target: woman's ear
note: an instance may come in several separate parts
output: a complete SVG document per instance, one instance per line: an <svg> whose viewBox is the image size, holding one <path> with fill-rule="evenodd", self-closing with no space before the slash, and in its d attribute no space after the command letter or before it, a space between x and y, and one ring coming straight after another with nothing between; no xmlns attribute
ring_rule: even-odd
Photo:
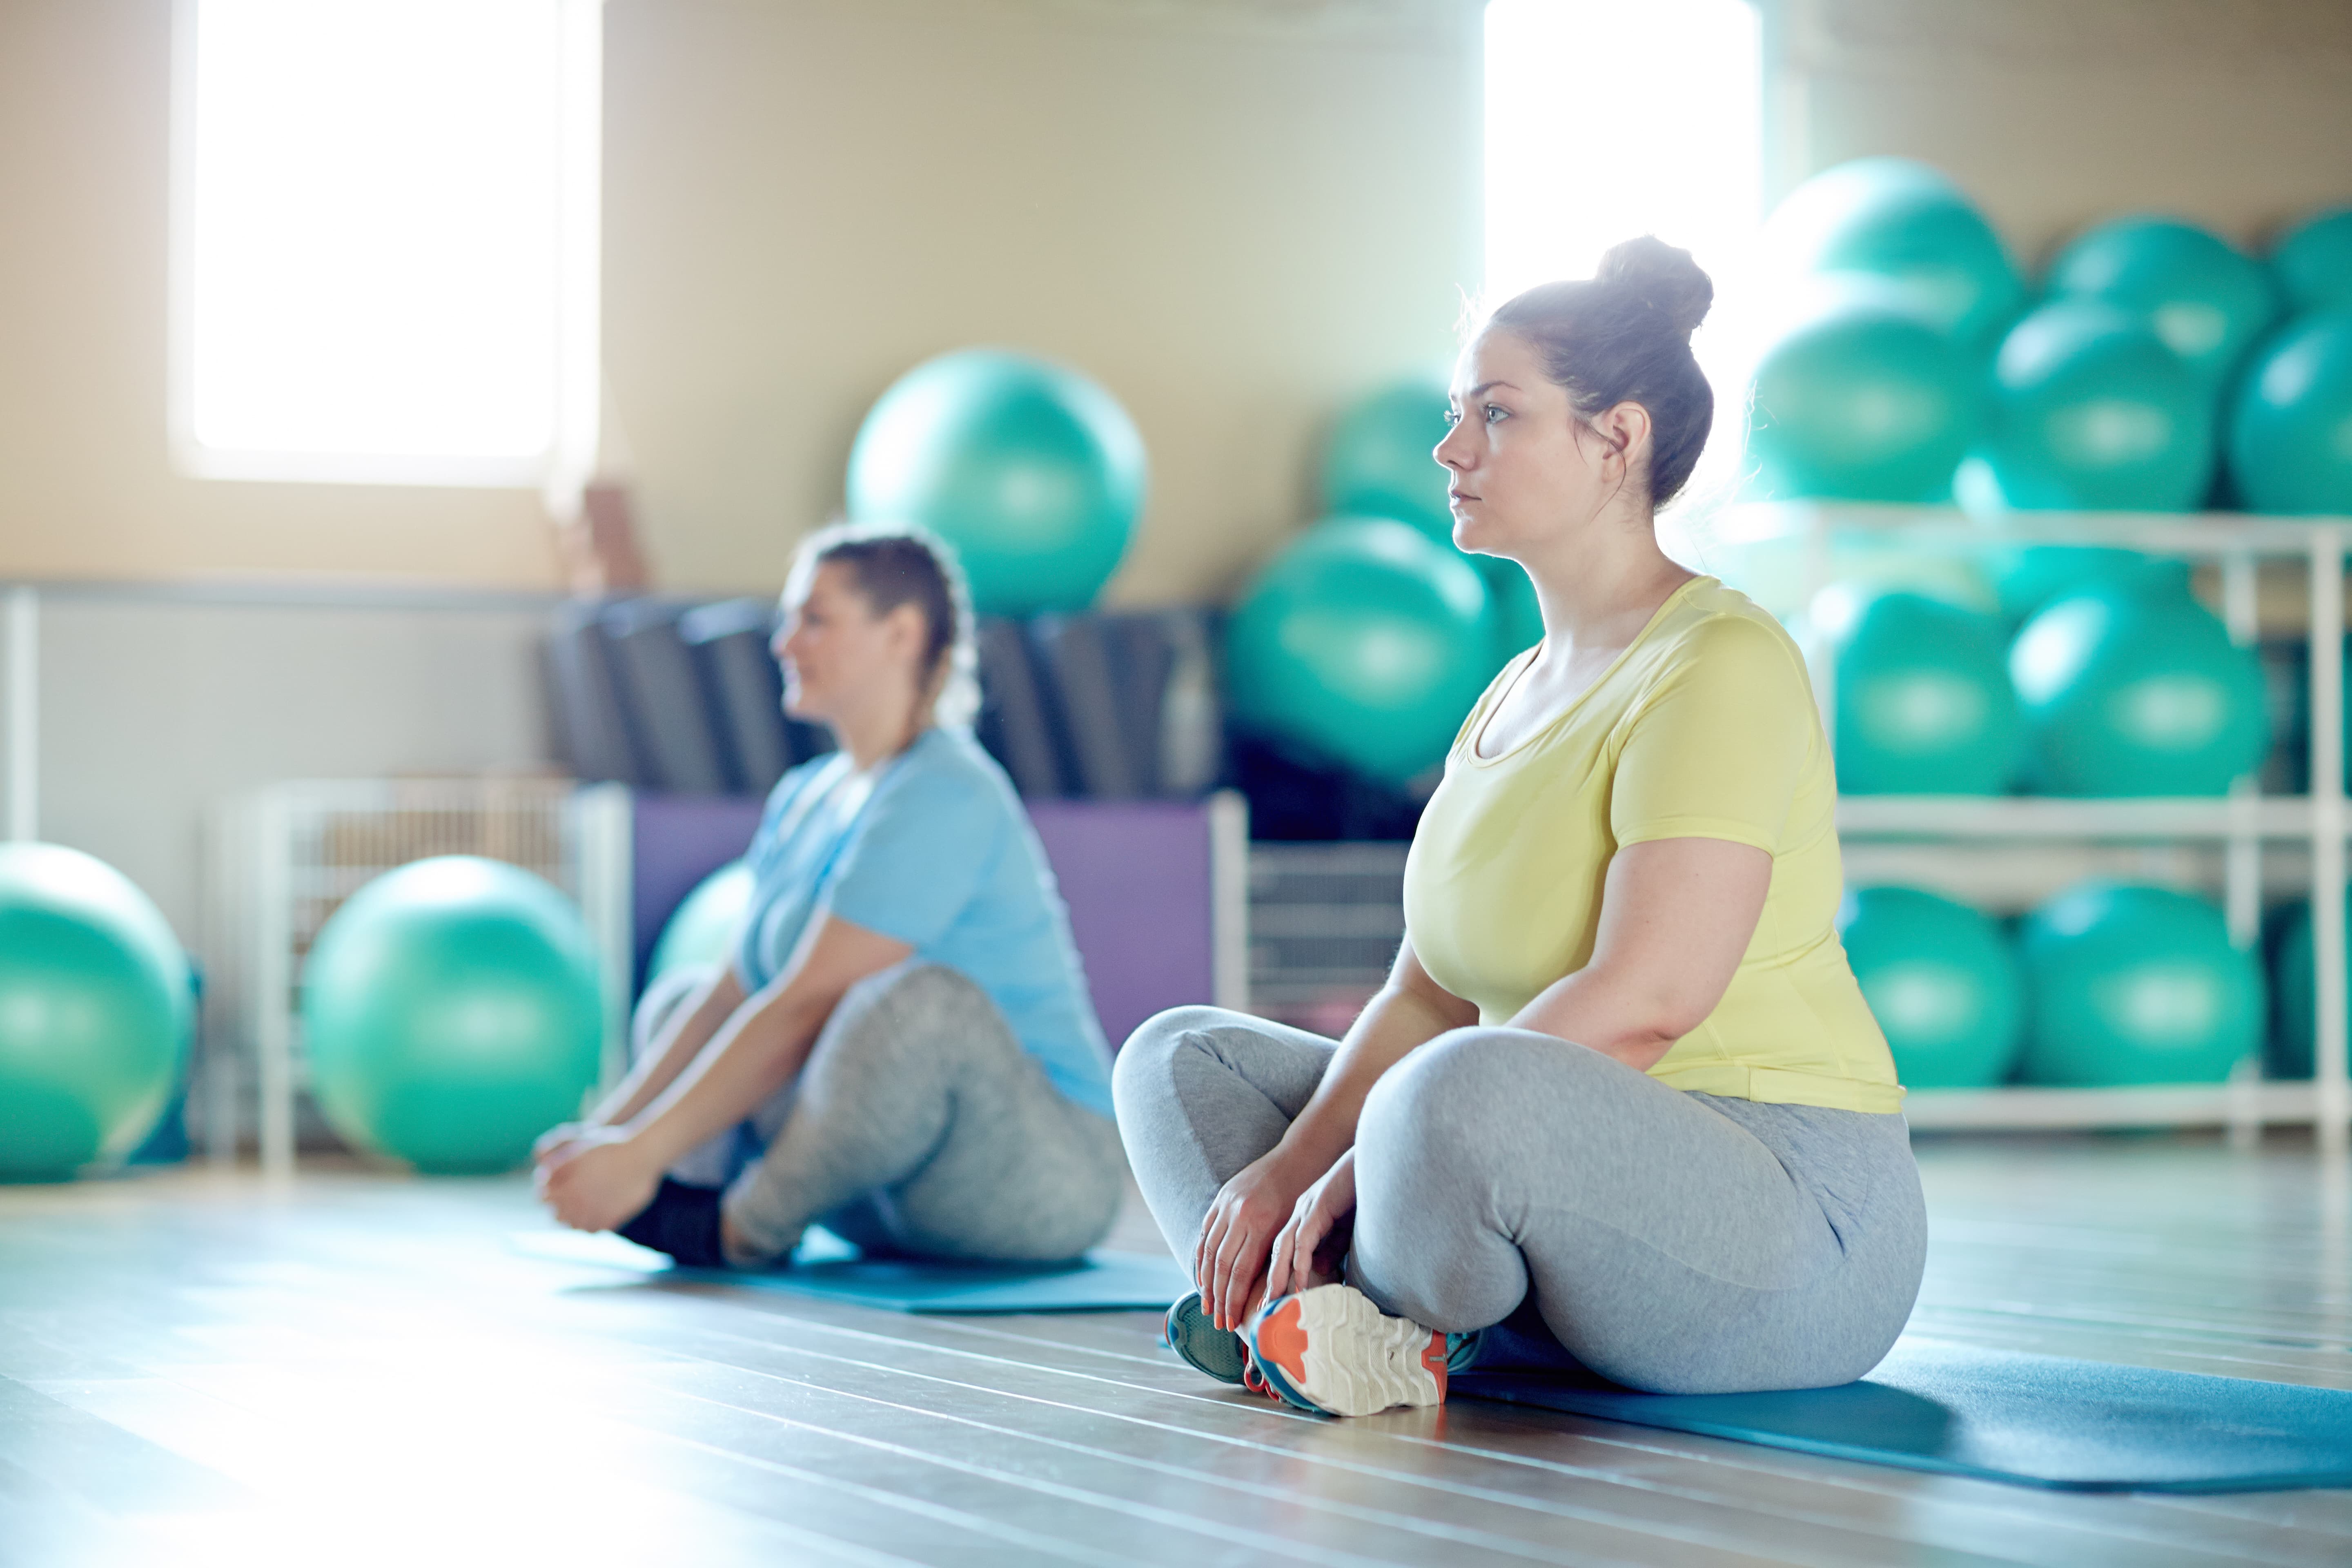
<svg viewBox="0 0 2352 1568"><path fill-rule="evenodd" d="M883 617L888 640L893 652L919 661L927 639L928 623L921 608L910 599L896 605Z"/></svg>
<svg viewBox="0 0 2352 1568"><path fill-rule="evenodd" d="M1652 435L1652 423L1647 408L1637 402L1624 401L1603 412L1594 423L1617 454L1631 465L1647 453Z"/></svg>

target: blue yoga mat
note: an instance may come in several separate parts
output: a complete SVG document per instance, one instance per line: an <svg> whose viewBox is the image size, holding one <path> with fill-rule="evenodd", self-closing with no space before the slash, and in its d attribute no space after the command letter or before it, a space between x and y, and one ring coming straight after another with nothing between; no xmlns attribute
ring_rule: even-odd
<svg viewBox="0 0 2352 1568"><path fill-rule="evenodd" d="M1698 1396L1643 1394L1574 1373L1468 1372L1451 1379L1448 1393L1889 1466L2065 1489L2221 1492L2352 1486L2352 1393L1980 1349L1930 1340L1905 1339L1866 1379L1837 1388Z"/></svg>
<svg viewBox="0 0 2352 1568"><path fill-rule="evenodd" d="M557 1231L520 1233L513 1239L516 1248L531 1256L620 1268L661 1279L782 1291L898 1311L938 1314L989 1314L1137 1310L1162 1310L1192 1287L1172 1258L1100 1251L1090 1252L1076 1264L1045 1268L869 1259L830 1233L812 1229L788 1267L763 1271L675 1268L666 1257L617 1237Z"/></svg>

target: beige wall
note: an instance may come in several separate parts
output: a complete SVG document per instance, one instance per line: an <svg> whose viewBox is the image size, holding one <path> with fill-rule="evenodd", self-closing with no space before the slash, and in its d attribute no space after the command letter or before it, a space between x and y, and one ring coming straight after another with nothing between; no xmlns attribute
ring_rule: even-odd
<svg viewBox="0 0 2352 1568"><path fill-rule="evenodd" d="M839 504L842 465L859 415L895 375L927 355L972 342L1016 345L1067 359L1103 381L1139 420L1154 468L1146 522L1112 596L1146 601L1216 594L1307 516L1310 440L1339 403L1387 375L1444 361L1477 258L1477 7L1456 0L1138 4L1131 0L613 0L607 14L607 362L614 407L636 468L648 550L666 581L699 587L777 583L789 541Z"/></svg>
<svg viewBox="0 0 2352 1568"><path fill-rule="evenodd" d="M1305 517L1311 436L1341 399L1386 375L1443 358L1476 258L1476 5L1463 0L611 0L607 13L607 377L656 572L667 586L770 589L791 539L837 504L842 461L860 412L898 371L930 353L981 341L1059 354L1106 381L1141 425L1156 469L1145 529L1114 592L1126 599L1213 594ZM552 581L553 561L533 497L520 492L197 482L172 473L163 443L169 0L0 0L0 575L168 577L195 574L352 573L528 586Z"/></svg>
<svg viewBox="0 0 2352 1568"><path fill-rule="evenodd" d="M2178 213L2215 226L2244 243L2264 238L2278 223L2317 205L2352 200L2352 4L2345 0L1767 0L1773 184L1780 189L1814 169L1866 153L1911 154L1943 165L1977 196L2027 262L2039 265L2067 235L2102 217L2146 208Z"/></svg>

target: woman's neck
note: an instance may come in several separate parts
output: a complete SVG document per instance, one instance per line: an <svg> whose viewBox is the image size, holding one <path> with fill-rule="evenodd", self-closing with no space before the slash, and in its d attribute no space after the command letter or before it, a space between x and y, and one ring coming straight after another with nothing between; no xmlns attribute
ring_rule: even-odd
<svg viewBox="0 0 2352 1568"><path fill-rule="evenodd" d="M1622 646L1639 633L1661 603L1694 574L1666 555L1657 545L1652 525L1608 517L1580 538L1521 563L1528 573L1541 610L1548 642L1565 653L1583 645Z"/></svg>
<svg viewBox="0 0 2352 1568"><path fill-rule="evenodd" d="M850 757L856 771L868 772L907 750L929 727L919 716L900 710L855 714L832 721L829 725L835 735L837 746Z"/></svg>

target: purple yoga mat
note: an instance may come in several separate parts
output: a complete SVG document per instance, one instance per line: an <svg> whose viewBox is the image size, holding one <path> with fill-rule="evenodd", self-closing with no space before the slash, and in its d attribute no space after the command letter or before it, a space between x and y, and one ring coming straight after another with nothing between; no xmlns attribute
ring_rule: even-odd
<svg viewBox="0 0 2352 1568"><path fill-rule="evenodd" d="M1073 931L1104 1032L1115 1047L1143 1020L1167 1007L1213 1000L1210 812L1203 802L1030 802L1031 816L1070 910ZM635 798L633 917L638 978L665 921L688 891L711 871L745 852L762 804L755 799L639 795Z"/></svg>

